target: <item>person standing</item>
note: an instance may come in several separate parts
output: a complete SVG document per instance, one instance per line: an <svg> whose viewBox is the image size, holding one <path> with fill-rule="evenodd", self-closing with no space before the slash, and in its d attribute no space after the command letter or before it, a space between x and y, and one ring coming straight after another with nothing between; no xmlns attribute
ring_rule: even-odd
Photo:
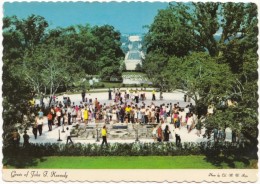
<svg viewBox="0 0 260 184"><path fill-rule="evenodd" d="M67 132L66 130L67 141L66 143L67 145L69 140L73 145L73 141L72 141L69 129L69 127L66 128Z"/></svg>
<svg viewBox="0 0 260 184"><path fill-rule="evenodd" d="M55 110L53 105L51 109L51 111L50 109L52 116L52 125L54 125L54 121L56 116Z"/></svg>
<svg viewBox="0 0 260 184"><path fill-rule="evenodd" d="M185 113L184 109L180 109L179 115L181 123L181 126L185 126L186 124L186 111Z"/></svg>
<svg viewBox="0 0 260 184"><path fill-rule="evenodd" d="M61 126L61 110L59 108L56 113L56 115L58 123L58 124L56 125Z"/></svg>
<svg viewBox="0 0 260 184"><path fill-rule="evenodd" d="M19 147L20 139L20 134L19 134L17 129L15 129L12 133L12 138L13 144L15 147Z"/></svg>
<svg viewBox="0 0 260 184"><path fill-rule="evenodd" d="M120 117L120 122L123 123L124 123L125 113L125 111L123 107L120 107L119 115Z"/></svg>
<svg viewBox="0 0 260 184"><path fill-rule="evenodd" d="M191 113L189 113L187 121L187 129L189 134L192 129L192 127L194 120L193 122L193 117Z"/></svg>
<svg viewBox="0 0 260 184"><path fill-rule="evenodd" d="M179 127L178 126L175 130L176 146L180 146L181 142L180 133Z"/></svg>
<svg viewBox="0 0 260 184"><path fill-rule="evenodd" d="M109 98L107 99L112 100L112 91L109 87L108 94Z"/></svg>
<svg viewBox="0 0 260 184"><path fill-rule="evenodd" d="M75 106L73 106L71 116L72 114L72 123L75 123L76 122L77 112L75 108Z"/></svg>
<svg viewBox="0 0 260 184"><path fill-rule="evenodd" d="M144 121L145 122L143 123L148 124L149 118L149 114L150 112L148 108L145 110Z"/></svg>
<svg viewBox="0 0 260 184"><path fill-rule="evenodd" d="M28 135L26 130L25 129L23 137L24 141L23 146L26 147L29 145L29 137L30 139L29 135Z"/></svg>
<svg viewBox="0 0 260 184"><path fill-rule="evenodd" d="M84 89L81 94L82 96L82 102L85 102L85 97L86 93Z"/></svg>
<svg viewBox="0 0 260 184"><path fill-rule="evenodd" d="M167 124L164 131L164 141L167 142L169 141L169 134L171 133L169 129L169 127Z"/></svg>
<svg viewBox="0 0 260 184"><path fill-rule="evenodd" d="M125 109L125 115L127 118L129 123L130 119L130 113L132 110L131 106L129 104Z"/></svg>
<svg viewBox="0 0 260 184"><path fill-rule="evenodd" d="M126 90L126 96L128 100L130 98L129 93L130 93L128 87Z"/></svg>
<svg viewBox="0 0 260 184"><path fill-rule="evenodd" d="M68 125L71 125L71 119L72 113L72 109L70 105L68 105L67 111Z"/></svg>
<svg viewBox="0 0 260 184"><path fill-rule="evenodd" d="M152 133L154 141L155 142L157 142L157 126L155 124L152 131Z"/></svg>
<svg viewBox="0 0 260 184"><path fill-rule="evenodd" d="M138 104L139 102L139 93L137 89L135 92L135 103Z"/></svg>
<svg viewBox="0 0 260 184"><path fill-rule="evenodd" d="M157 138L158 142L161 142L163 137L162 132L163 132L161 126L162 125L160 125L157 130Z"/></svg>
<svg viewBox="0 0 260 184"><path fill-rule="evenodd" d="M40 109L38 113L39 118L40 117L43 117L44 114L42 109Z"/></svg>
<svg viewBox="0 0 260 184"><path fill-rule="evenodd" d="M106 147L108 147L107 138L107 130L105 124L102 129L102 133L101 131L102 135L102 140L101 147L103 147L104 142L106 145Z"/></svg>
<svg viewBox="0 0 260 184"><path fill-rule="evenodd" d="M86 125L88 122L88 111L86 106L83 112L83 121Z"/></svg>
<svg viewBox="0 0 260 184"><path fill-rule="evenodd" d="M32 131L34 135L35 139L37 139L37 129L38 131L37 127L38 128L37 124L36 120L33 126Z"/></svg>
<svg viewBox="0 0 260 184"><path fill-rule="evenodd" d="M152 93L152 101L155 101L156 100L155 95L155 90L153 90Z"/></svg>
<svg viewBox="0 0 260 184"><path fill-rule="evenodd" d="M47 116L48 120L48 125L49 131L52 131L52 124L53 124L52 120L52 116L53 116L51 112L52 111L50 111Z"/></svg>
<svg viewBox="0 0 260 184"><path fill-rule="evenodd" d="M42 129L44 121L43 117L39 116L40 117L36 117L37 128L40 136L42 135Z"/></svg>
<svg viewBox="0 0 260 184"><path fill-rule="evenodd" d="M88 96L89 104L92 104L92 98L90 93Z"/></svg>

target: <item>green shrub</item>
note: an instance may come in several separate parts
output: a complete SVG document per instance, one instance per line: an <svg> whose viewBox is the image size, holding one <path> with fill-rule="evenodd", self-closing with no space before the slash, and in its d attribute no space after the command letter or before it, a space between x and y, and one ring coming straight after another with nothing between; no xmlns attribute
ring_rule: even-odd
<svg viewBox="0 0 260 184"><path fill-rule="evenodd" d="M7 147L3 147L3 152L4 158L3 163L8 163L12 158L17 157L33 157L56 156L149 156L157 156L194 155L205 155L209 157L216 157L220 155L227 157L232 155L233 156L239 157L243 155L247 155L251 153L252 146L242 144L235 146L228 142L220 143L203 142L201 143L184 143L180 146L176 146L175 143L141 143L125 143L124 144L118 143L110 144L109 147L105 147L101 148L101 146L97 144L83 144L79 143L73 144L61 144L57 143L33 144L27 147L20 146L20 147L9 146ZM20 154L13 154L18 153Z"/></svg>

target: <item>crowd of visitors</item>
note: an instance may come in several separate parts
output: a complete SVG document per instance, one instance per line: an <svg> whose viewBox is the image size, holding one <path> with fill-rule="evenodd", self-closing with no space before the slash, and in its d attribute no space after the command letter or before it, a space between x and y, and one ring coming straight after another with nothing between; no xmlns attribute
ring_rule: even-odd
<svg viewBox="0 0 260 184"><path fill-rule="evenodd" d="M137 90L127 89L122 92L118 89L113 90L109 89L108 94L109 104L99 102L98 98L93 98L91 94L87 94L84 90L81 94L82 100L79 105L75 105L65 93L62 97L62 101L55 101L55 104L49 107L41 106L36 106L35 120L32 127L33 134L35 139L42 134L43 124L47 124L48 131L52 131L53 126L72 125L70 124L81 123L86 125L90 123L101 123L108 124L123 123L127 124L130 123L134 124L137 123L143 125L150 124L154 125L153 136L155 141L169 141L171 133L174 131L175 137L179 144L181 139L177 129L186 128L188 133L194 128L198 122L198 118L194 113L194 105L191 103L184 108L180 108L179 103L174 104L168 103L156 104L156 91L154 90L148 94L152 100L148 105L146 99L146 90ZM171 130L170 124L174 125L174 130ZM57 99L55 96L51 99ZM67 142L72 140L68 139ZM198 137L200 134L198 131Z"/></svg>
<svg viewBox="0 0 260 184"><path fill-rule="evenodd" d="M32 106L34 118L32 125L32 130L35 140L38 136L42 136L43 129L43 125L47 124L48 131L52 131L53 126L63 126L75 124L81 124L97 123L110 124L120 123L129 124L127 123L145 125L151 124L154 127L151 131L153 138L155 142L169 141L171 137L176 139L176 145L180 145L181 139L180 129L186 129L187 135L195 128L197 136L201 136L201 130L203 127L203 116L200 120L195 113L195 108L193 104L189 103L184 107L180 107L179 101L175 104L165 102L160 104L156 102L156 91L154 90L148 93L144 90L137 90L127 89L122 92L118 89L110 90L109 88L108 93L109 104L101 103L97 98L93 98L91 94L87 94L85 90L81 92L82 101L76 105L65 93L62 97L62 99L56 100L59 98L52 97L53 102L56 98L55 104L53 104L49 107L36 105L35 103L30 102ZM225 139L225 131L222 129L215 129L212 131L215 141ZM17 136L18 138L17 131L13 133L14 143L19 142ZM102 129L103 145L106 141L107 129L105 134ZM212 106L209 106L208 113L212 114L214 109ZM28 144L29 140L28 135L25 133L25 144ZM67 141L72 142L70 135L67 133ZM152 101L147 102L147 94Z"/></svg>

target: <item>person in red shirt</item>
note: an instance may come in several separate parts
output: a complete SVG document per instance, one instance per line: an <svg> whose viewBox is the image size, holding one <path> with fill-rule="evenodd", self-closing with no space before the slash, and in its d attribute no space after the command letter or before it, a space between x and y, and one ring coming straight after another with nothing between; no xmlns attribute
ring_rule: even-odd
<svg viewBox="0 0 260 184"><path fill-rule="evenodd" d="M158 139L157 137L158 142L161 142L163 138L163 132L161 126L162 125L160 125L157 130Z"/></svg>
<svg viewBox="0 0 260 184"><path fill-rule="evenodd" d="M49 131L52 131L53 117L52 113L50 110L47 116L48 120L48 125Z"/></svg>

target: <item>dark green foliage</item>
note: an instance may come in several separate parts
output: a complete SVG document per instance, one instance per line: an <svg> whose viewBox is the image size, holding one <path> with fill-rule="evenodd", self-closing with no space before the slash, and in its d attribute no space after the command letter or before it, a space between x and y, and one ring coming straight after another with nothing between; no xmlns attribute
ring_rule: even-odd
<svg viewBox="0 0 260 184"><path fill-rule="evenodd" d="M71 88L77 82L84 78L85 75L101 75L102 79L108 80L113 77L121 78L121 74L120 63L123 53L120 48L120 33L115 31L113 27L108 25L91 27L87 25L72 26L65 28L48 29L48 23L43 16L31 15L24 19L19 19L15 16L11 17L4 17L3 22L3 78L3 114L2 114L4 122L3 127L4 132L3 136L4 140L4 144L8 144L8 136L16 126L25 128L27 122L24 122L24 115L29 115L29 106L28 102L33 98L32 91L39 95L42 93L51 96L58 92L63 92ZM78 85L84 88L89 87L83 82ZM105 87L102 83L100 87Z"/></svg>
<svg viewBox="0 0 260 184"><path fill-rule="evenodd" d="M100 145L94 144L80 144L80 143L65 145L67 144L52 144L48 143L42 144L32 144L28 147L21 147L17 148L10 146L4 147L3 151L4 157L4 161L10 157L15 157L19 156L24 157L32 157L55 156L149 156L166 156L189 155L200 155L215 156L219 156L220 153L226 155L245 156L249 156L253 158L257 157L255 153L256 152L252 152L255 148L246 143L242 143L235 145L231 143L227 142L216 143L210 142L204 142L200 143L184 143L180 146L176 146L175 143L118 143L110 144L107 148L105 145L102 149ZM13 155L14 151L19 155Z"/></svg>
<svg viewBox="0 0 260 184"><path fill-rule="evenodd" d="M177 3L177 5L170 4L169 7L163 10L159 10L157 15L155 16L154 21L150 26L148 26L149 30L145 37L145 41L147 49L147 53L157 51L160 53L168 55L174 55L180 57L187 55L191 50L195 49L194 35L191 22L192 16L188 13L189 7L181 3Z"/></svg>
<svg viewBox="0 0 260 184"><path fill-rule="evenodd" d="M258 88L257 84L258 80L257 63L259 57L257 54L257 38L259 31L257 25L258 21L257 16L258 13L256 4L252 3L223 3L207 2L205 3L189 3L185 4L177 3L172 3L164 10L159 11L149 29L146 38L147 53L144 63L144 70L155 85L163 90L184 89L196 103L196 112L200 115L207 115L207 106L214 103L218 110L213 116L209 118L211 123L223 128L229 127L233 130L241 131L254 145L257 139L258 131L257 127L258 123ZM237 102L236 108L218 107L221 101L226 101L228 98Z"/></svg>
<svg viewBox="0 0 260 184"><path fill-rule="evenodd" d="M135 70L138 71L143 71L143 69L142 65L138 63L136 66Z"/></svg>

